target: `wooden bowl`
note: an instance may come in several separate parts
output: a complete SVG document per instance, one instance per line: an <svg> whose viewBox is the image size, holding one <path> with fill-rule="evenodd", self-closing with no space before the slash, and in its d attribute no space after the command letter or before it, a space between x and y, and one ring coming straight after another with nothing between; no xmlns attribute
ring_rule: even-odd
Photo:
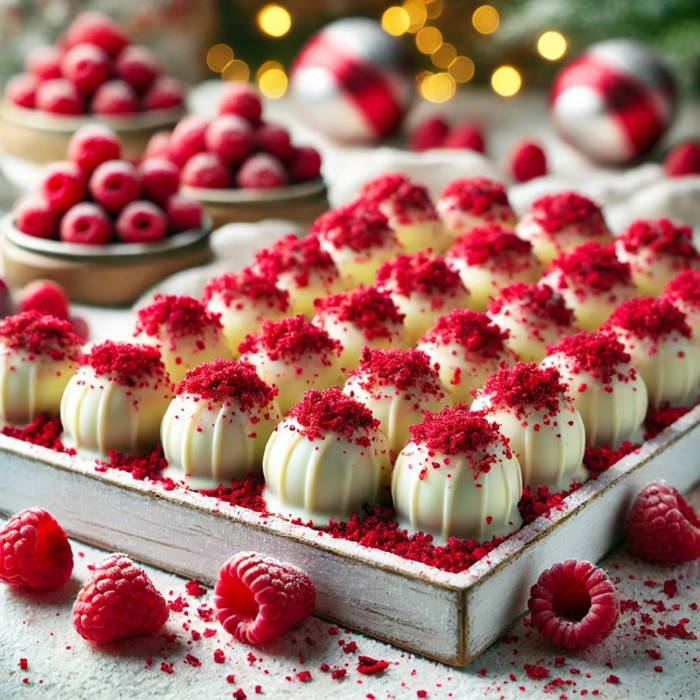
<svg viewBox="0 0 700 700"><path fill-rule="evenodd" d="M185 112L184 107L162 110L154 110L127 116L78 115L74 116L48 114L37 110L21 108L5 100L0 103L0 145L7 154L32 162L41 164L59 160L65 160L69 141L73 134L82 126L93 123L100 123L114 130L122 143L122 158L137 159L142 156L149 139L156 131L172 129Z"/></svg>
<svg viewBox="0 0 700 700"><path fill-rule="evenodd" d="M310 181L278 188L256 189L249 188L237 189L219 189L182 186L181 193L199 202L212 221L214 229L226 223L239 222L255 222L271 218L290 219L302 225L309 225L329 208L326 185L320 177Z"/></svg>
<svg viewBox="0 0 700 700"><path fill-rule="evenodd" d="M177 234L157 243L117 243L97 246L69 243L30 236L17 230L10 213L0 221L0 233L6 282L14 286L22 286L36 279L52 279L62 286L72 301L98 305L118 306L131 304L144 292L163 278L186 268L206 263L212 258L208 240L212 223L205 217L202 228Z"/></svg>

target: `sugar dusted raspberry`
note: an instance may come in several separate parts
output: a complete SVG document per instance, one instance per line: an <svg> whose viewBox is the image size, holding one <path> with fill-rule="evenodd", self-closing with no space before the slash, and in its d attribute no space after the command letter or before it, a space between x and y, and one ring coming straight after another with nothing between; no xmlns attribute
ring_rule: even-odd
<svg viewBox="0 0 700 700"><path fill-rule="evenodd" d="M532 263L532 244L520 238L514 233L497 224L487 224L469 230L458 238L448 252L447 258L464 260L468 265L481 266L492 269L504 270L513 274Z"/></svg>
<svg viewBox="0 0 700 700"><path fill-rule="evenodd" d="M608 292L621 285L631 285L631 269L629 263L619 260L612 244L604 246L595 241L590 241L578 246L568 253L563 253L554 259L547 272L556 270L562 274L557 286L562 289L571 286L575 289L588 289L600 294Z"/></svg>
<svg viewBox="0 0 700 700"><path fill-rule="evenodd" d="M91 103L92 111L97 114L108 115L113 115L132 114L137 112L139 108L138 97L131 87L125 82L121 80L109 80L101 85L96 92Z"/></svg>
<svg viewBox="0 0 700 700"><path fill-rule="evenodd" d="M167 218L171 229L176 232L180 232L198 229L202 226L203 215L203 211L200 204L186 197L176 194L168 199L166 207Z"/></svg>
<svg viewBox="0 0 700 700"><path fill-rule="evenodd" d="M417 349L404 350L396 349L383 350L364 347L357 368L349 373L365 388L370 389L377 387L394 387L400 391L406 392L411 391L423 394L429 394L442 398L444 394L437 370L430 362L428 355Z"/></svg>
<svg viewBox="0 0 700 700"><path fill-rule="evenodd" d="M289 162L294 154L294 148L292 145L290 135L287 129L278 124L267 122L260 125L255 133L255 137L259 150L260 150L273 156L284 163Z"/></svg>
<svg viewBox="0 0 700 700"><path fill-rule="evenodd" d="M122 160L111 160L103 163L96 168L91 177L89 183L90 192L95 201L102 205L108 212L113 213L119 212L128 204L138 198L141 193L141 186L136 168L129 162Z"/></svg>
<svg viewBox="0 0 700 700"><path fill-rule="evenodd" d="M87 11L78 15L66 31L61 39L61 43L64 48L69 49L79 44L94 44L105 51L113 58L129 44L129 40L115 21L100 12L94 11Z"/></svg>
<svg viewBox="0 0 700 700"><path fill-rule="evenodd" d="M294 566L253 552L240 552L226 561L221 568L214 590L218 619L224 628L242 643L257 646L277 638L312 613L315 605L315 588L311 579L306 573Z"/></svg>
<svg viewBox="0 0 700 700"><path fill-rule="evenodd" d="M374 247L381 247L394 236L392 230L389 226L387 217L373 204L362 198L352 203L329 211L318 218L311 227L311 233L318 236L320 240L328 242L336 248L348 247L355 252L364 252Z"/></svg>
<svg viewBox="0 0 700 700"><path fill-rule="evenodd" d="M66 52L61 61L61 70L64 77L72 81L78 90L85 95L92 95L107 79L111 70L109 57L102 49L92 44L78 44Z"/></svg>
<svg viewBox="0 0 700 700"><path fill-rule="evenodd" d="M181 173L181 183L192 187L221 189L232 187L231 173L227 164L222 158L214 153L203 152L192 156L185 165Z"/></svg>
<svg viewBox="0 0 700 700"><path fill-rule="evenodd" d="M376 276L377 283L379 287L406 297L414 293L424 294L433 297L437 295L453 295L464 290L459 274L448 267L444 259L420 252L412 255L399 255L392 261L383 264L379 269Z"/></svg>
<svg viewBox="0 0 700 700"><path fill-rule="evenodd" d="M402 174L388 174L376 178L365 184L360 192L360 196L375 205L399 224L408 224L418 220L430 220L437 221L438 216L427 188L420 184L413 182L406 176Z"/></svg>
<svg viewBox="0 0 700 700"><path fill-rule="evenodd" d="M485 145L483 133L481 126L472 122L464 122L451 129L445 139L443 144L445 148L462 149L466 149L481 153L485 153Z"/></svg>
<svg viewBox="0 0 700 700"><path fill-rule="evenodd" d="M143 192L151 200L162 205L179 190L180 170L172 161L162 158L146 158L140 164L137 170Z"/></svg>
<svg viewBox="0 0 700 700"><path fill-rule="evenodd" d="M19 312L35 310L43 314L49 314L61 319L67 319L69 315L69 299L62 287L58 284L50 280L35 280L22 289L19 295L17 303Z"/></svg>
<svg viewBox="0 0 700 700"><path fill-rule="evenodd" d="M435 148L443 147L446 138L449 131L449 125L441 116L432 116L421 121L415 128L411 134L410 139L411 149L415 151L423 151Z"/></svg>
<svg viewBox="0 0 700 700"><path fill-rule="evenodd" d="M73 568L73 556L70 544L64 531L51 514L42 508L35 507L26 509L11 517L0 533L0 580L13 586L41 591L57 589L65 584L70 578Z"/></svg>
<svg viewBox="0 0 700 700"><path fill-rule="evenodd" d="M188 115L179 121L172 132L169 143L170 155L178 165L184 166L193 155L206 151L206 133L209 123L206 119L197 115Z"/></svg>
<svg viewBox="0 0 700 700"><path fill-rule="evenodd" d="M700 143L690 141L686 141L676 146L669 154L664 162L664 170L668 176L675 177L700 174Z"/></svg>
<svg viewBox="0 0 700 700"><path fill-rule="evenodd" d="M561 353L571 361L570 370L575 373L585 371L597 378L604 384L608 384L624 370L626 365L630 362L631 357L625 350L623 345L611 333L597 332L593 333L581 332L562 339L557 345L547 348L547 355Z"/></svg>
<svg viewBox="0 0 700 700"><path fill-rule="evenodd" d="M606 235L608 231L601 209L597 204L588 198L572 191L542 196L532 204L531 211L534 220L548 233L555 234L570 226L577 226L591 236Z"/></svg>
<svg viewBox="0 0 700 700"><path fill-rule="evenodd" d="M159 383L167 384L167 377L160 352L155 346L106 341L100 344L93 345L87 353L80 358L82 365L91 367L98 376L105 376L118 383L127 386L137 386L146 378L154 379Z"/></svg>
<svg viewBox="0 0 700 700"><path fill-rule="evenodd" d="M171 109L182 106L185 100L186 94L186 89L182 82L171 76L163 75L156 78L146 93L143 99L143 108L146 110L167 109Z"/></svg>
<svg viewBox="0 0 700 700"><path fill-rule="evenodd" d="M478 216L484 216L495 206L506 207L510 211L510 206L504 185L484 177L457 179L448 184L439 198L444 201L450 200L451 208L460 210Z"/></svg>
<svg viewBox="0 0 700 700"><path fill-rule="evenodd" d="M255 133L248 121L241 117L233 114L219 116L212 120L207 127L205 133L205 139L206 149L222 158L226 163L238 164L247 158L255 148Z"/></svg>
<svg viewBox="0 0 700 700"><path fill-rule="evenodd" d="M35 97L35 107L42 111L57 114L73 115L85 112L85 106L83 98L73 83L68 80L60 78L50 80L40 83L37 87Z"/></svg>
<svg viewBox="0 0 700 700"><path fill-rule="evenodd" d="M32 310L8 317L0 321L0 338L4 347L14 349L21 349L32 355L40 355L49 357L54 360L62 360L66 358L73 360L77 360L79 349L82 344L82 339L75 334L71 322Z"/></svg>
<svg viewBox="0 0 700 700"><path fill-rule="evenodd" d="M115 227L120 240L129 243L145 242L146 243L158 241L165 237L168 229L168 222L165 214L161 208L151 202L143 200L136 200L127 205L119 215Z"/></svg>
<svg viewBox="0 0 700 700"><path fill-rule="evenodd" d="M98 245L107 243L111 240L113 231L112 221L102 207L90 202L83 202L71 208L62 219L60 227L60 236L61 240L72 243Z"/></svg>
<svg viewBox="0 0 700 700"><path fill-rule="evenodd" d="M75 163L68 161L59 161L46 166L39 187L40 192L51 208L58 212L64 212L84 199L86 191L86 181L82 170Z"/></svg>
<svg viewBox="0 0 700 700"><path fill-rule="evenodd" d="M680 300L687 302L695 307L700 307L700 270L688 270L679 274L672 280L668 284L664 293L664 297L673 301Z"/></svg>
<svg viewBox="0 0 700 700"><path fill-rule="evenodd" d="M700 255L693 245L691 227L673 222L667 218L652 220L638 220L632 223L617 239L627 252L636 253L642 249L646 249L656 254L663 254L677 257L687 261L688 266L694 261L700 260Z"/></svg>
<svg viewBox="0 0 700 700"><path fill-rule="evenodd" d="M170 159L171 157L170 144L171 132L167 131L159 131L154 133L149 140L144 153L144 159L151 158L163 158Z"/></svg>
<svg viewBox="0 0 700 700"><path fill-rule="evenodd" d="M97 565L80 591L73 607L73 624L80 635L89 641L102 644L125 638L157 631L168 620L169 610L166 601L150 580L145 571L134 564L125 554L115 553L108 556Z"/></svg>
<svg viewBox="0 0 700 700"><path fill-rule="evenodd" d="M318 238L312 234L299 238L293 234L288 234L271 245L258 251L255 256L256 267L262 275L275 279L284 273L292 273L295 282L298 287L308 287L312 273L319 276L324 284L329 284L338 279L339 274L330 255L321 249Z"/></svg>
<svg viewBox="0 0 700 700"><path fill-rule="evenodd" d="M142 94L146 91L162 71L161 65L154 53L146 47L138 45L130 45L120 52L115 65L117 75L134 89L137 93Z"/></svg>
<svg viewBox="0 0 700 700"><path fill-rule="evenodd" d="M548 170L545 152L539 144L533 141L523 141L516 144L508 155L507 166L510 175L516 182L525 182L530 180L547 174Z"/></svg>
<svg viewBox="0 0 700 700"><path fill-rule="evenodd" d="M255 127L260 123L262 112L262 103L258 92L253 86L246 82L241 81L229 83L221 96L218 105L218 114L234 114L244 118Z"/></svg>
<svg viewBox="0 0 700 700"><path fill-rule="evenodd" d="M271 309L276 309L283 313L287 312L289 305L289 293L276 286L274 277L258 273L249 268L245 268L238 273L226 273L212 280L204 289L202 298L204 302L208 302L215 295L221 297L226 306L236 305L244 299L248 299L260 303L264 303Z"/></svg>
<svg viewBox="0 0 700 700"><path fill-rule="evenodd" d="M176 339L191 336L199 336L210 328L222 328L219 315L208 312L201 302L189 296L165 295L155 294L153 303L140 309L137 314L137 321L135 327L135 335L142 333L152 337Z"/></svg>
<svg viewBox="0 0 700 700"><path fill-rule="evenodd" d="M650 338L656 342L673 333L689 338L691 333L690 328L686 321L685 314L676 307L667 299L658 299L651 297L637 297L624 302L615 309L601 329L602 331L621 329L638 338Z"/></svg>
<svg viewBox="0 0 700 700"><path fill-rule="evenodd" d="M16 227L25 234L41 238L55 238L58 232L59 214L49 206L48 202L42 197L36 194L26 196L18 200L13 212Z"/></svg>
<svg viewBox="0 0 700 700"><path fill-rule="evenodd" d="M291 157L289 164L289 172L291 180L296 182L310 180L319 177L321 172L321 157L319 153L315 148L308 146L302 146L294 149L294 153Z"/></svg>
<svg viewBox="0 0 700 700"><path fill-rule="evenodd" d="M39 80L44 81L62 77L61 66L61 61L64 52L59 47L51 46L38 46L30 52L25 62L26 70L30 73L36 76Z"/></svg>
<svg viewBox="0 0 700 700"><path fill-rule="evenodd" d="M466 309L453 309L447 314L439 317L433 326L423 337L421 342L433 343L437 345L444 345L456 343L463 348L465 353L470 355L475 354L485 358L498 358L505 352L505 342L510 332L499 327L484 313Z"/></svg>
<svg viewBox="0 0 700 700"><path fill-rule="evenodd" d="M529 313L540 319L552 322L561 327L568 327L572 325L574 318L573 311L567 307L563 297L546 284L528 284L517 282L501 289L497 297L489 306L488 310L490 314L499 314L508 306L515 303L521 302Z"/></svg>
<svg viewBox="0 0 700 700"><path fill-rule="evenodd" d="M37 89L39 85L39 80L33 75L26 73L11 76L5 87L5 96L9 101L18 106L30 109L34 109Z"/></svg>
<svg viewBox="0 0 700 700"><path fill-rule="evenodd" d="M287 184L287 175L283 164L276 158L266 153L260 153L250 157L244 162L239 171L237 177L237 183L239 187L246 188L268 188L281 187Z"/></svg>
<svg viewBox="0 0 700 700"><path fill-rule="evenodd" d="M90 174L101 164L110 160L118 160L121 155L121 146L118 138L112 130L102 125L96 124L88 124L77 130L70 140L68 147L68 156L70 160L81 168L86 175Z"/></svg>
<svg viewBox="0 0 700 700"><path fill-rule="evenodd" d="M619 603L612 583L604 571L589 562L570 559L556 564L542 573L537 582L531 589L528 604L533 626L547 639L557 645L570 650L583 649L598 643L608 636L616 624L619 614Z"/></svg>

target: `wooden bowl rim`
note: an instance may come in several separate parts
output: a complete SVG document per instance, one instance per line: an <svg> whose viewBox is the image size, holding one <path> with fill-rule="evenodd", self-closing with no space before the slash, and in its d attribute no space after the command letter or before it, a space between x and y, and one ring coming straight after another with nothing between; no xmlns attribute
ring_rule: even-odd
<svg viewBox="0 0 700 700"><path fill-rule="evenodd" d="M182 185L180 189L182 194L203 204L240 205L248 205L262 203L292 202L326 194L327 189L324 179L319 177L308 181L276 188L228 188L224 189L208 188L200 188Z"/></svg>

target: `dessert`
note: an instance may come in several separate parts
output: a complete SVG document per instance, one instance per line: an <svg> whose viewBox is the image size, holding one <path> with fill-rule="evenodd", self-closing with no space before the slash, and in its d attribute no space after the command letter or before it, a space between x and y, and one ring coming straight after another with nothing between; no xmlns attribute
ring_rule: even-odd
<svg viewBox="0 0 700 700"><path fill-rule="evenodd" d="M532 245L497 224L474 227L457 238L444 257L450 267L458 272L464 285L470 292L469 307L483 312L502 286L518 281L534 283L539 280L542 273L542 266L532 253Z"/></svg>
<svg viewBox="0 0 700 700"><path fill-rule="evenodd" d="M619 259L630 264L632 278L641 296L660 296L667 285L678 273L689 269L700 270L700 255L693 245L691 227L675 223L666 218L655 220L638 220L631 224L615 241L615 249Z"/></svg>
<svg viewBox="0 0 700 700"><path fill-rule="evenodd" d="M670 301L686 315L686 321L690 326L693 337L696 342L700 342L700 271L694 270L688 270L676 276L667 286L662 296Z"/></svg>
<svg viewBox="0 0 700 700"><path fill-rule="evenodd" d="M260 329L265 320L276 320L285 316L289 311L289 293L277 286L274 278L269 275L258 274L250 268L245 268L237 273L227 273L213 279L205 288L203 292L202 301L210 313L219 315L223 326L223 333L228 345L229 351L234 357L238 357L238 347L248 333L255 333Z"/></svg>
<svg viewBox="0 0 700 700"><path fill-rule="evenodd" d="M77 369L79 351L83 340L76 335L70 322L32 310L0 320L0 420L5 423L27 424L40 414L55 416L59 415L61 396L70 378Z"/></svg>
<svg viewBox="0 0 700 700"><path fill-rule="evenodd" d="M400 313L404 315L408 341L413 344L431 327L438 317L455 308L461 308L471 305L470 290L466 289L460 280L460 275L451 269L442 258L430 256L424 253L417 253L413 255L400 255L392 261L386 263L378 270L376 279L378 288L390 294Z"/></svg>
<svg viewBox="0 0 700 700"><path fill-rule="evenodd" d="M597 330L620 303L635 296L636 290L632 282L630 265L618 259L613 246L591 241L557 257L547 269L542 281L563 296L568 306L573 309L577 325L588 331Z"/></svg>
<svg viewBox="0 0 700 700"><path fill-rule="evenodd" d="M128 453L142 453L148 451L158 443L161 420L172 396L170 381L157 348L151 346L106 341L91 348L81 359L81 366L68 383L61 399L60 414L65 432L79 450L96 451L105 456L112 450Z"/></svg>
<svg viewBox="0 0 700 700"><path fill-rule="evenodd" d="M518 460L522 471L523 485L535 488L545 484L553 492L568 489L574 479L580 482L586 481L587 472L583 466L585 443L585 431L583 422L567 392L556 367L542 368L533 363L519 363L513 366L505 368L490 376L472 404L472 410L482 410L488 419L496 422Z"/></svg>
<svg viewBox="0 0 700 700"><path fill-rule="evenodd" d="M379 422L365 406L333 387L324 391L310 390L275 429L269 439L263 459L265 486L263 494L269 511L305 521L312 520L316 526L327 525L330 519L341 520L347 518L365 503L375 503L379 498L390 477L391 469L387 440L379 428Z"/></svg>
<svg viewBox="0 0 700 700"><path fill-rule="evenodd" d="M219 359L192 368L174 388L175 396L168 407L161 424L161 440L165 456L170 466L168 473L185 479L187 483L196 488L215 487L221 483L227 484L232 479L241 478L251 471L259 470L266 442L281 416L275 397L277 391L261 379L252 366L244 362Z"/></svg>
<svg viewBox="0 0 700 700"><path fill-rule="evenodd" d="M544 358L547 346L556 344L563 337L574 333L578 330L574 324L574 313L566 304L563 297L546 284L527 284L518 282L501 289L495 298L488 306L487 314L497 325L509 332L506 344L525 362L539 362Z"/></svg>
<svg viewBox="0 0 700 700"><path fill-rule="evenodd" d="M565 338L556 345L548 349L547 357L541 363L542 368L553 367L558 370L570 398L583 419L587 445L596 446L606 445L615 450L625 441L640 442L642 437L642 425L647 411L648 397L644 381L632 362L631 357L622 344L610 333L595 333L581 332Z"/></svg>
<svg viewBox="0 0 700 700"><path fill-rule="evenodd" d="M515 225L516 217L510 205L506 191L502 184L483 177L457 179L446 186L436 205L440 217L449 234L454 238L477 226L488 224L500 224L507 227Z"/></svg>
<svg viewBox="0 0 700 700"><path fill-rule="evenodd" d="M546 265L562 253L568 253L578 246L592 240L604 245L612 241L612 236L606 225L601 209L591 200L575 192L568 191L541 197L535 201L514 230L522 238L531 242L536 256Z"/></svg>
<svg viewBox="0 0 700 700"><path fill-rule="evenodd" d="M364 200L357 200L352 203L327 212L315 221L310 232L318 236L322 248L330 255L344 279L350 286L360 284L373 284L377 269L385 262L392 259L403 250L386 217L376 206Z"/></svg>
<svg viewBox="0 0 700 700"><path fill-rule="evenodd" d="M445 232L426 186L412 182L407 176L400 174L389 174L377 178L365 184L360 192L360 196L376 205L387 218L399 241L403 246L407 253L429 250L440 253L444 250L448 243Z"/></svg>
<svg viewBox="0 0 700 700"><path fill-rule="evenodd" d="M301 400L308 389L326 389L341 382L343 376L340 363L341 345L323 330L305 319L302 314L277 321L265 321L260 332L255 335L248 335L238 348L242 359L250 363L265 382L276 387L278 391L277 401L283 414L287 413L292 406Z"/></svg>
<svg viewBox="0 0 700 700"><path fill-rule="evenodd" d="M267 278L274 279L277 286L289 293L290 313L295 314L301 313L309 318L314 314L314 299L340 291L342 287L339 273L331 257L321 249L318 238L311 235L300 238L290 234L256 253L254 269Z"/></svg>
<svg viewBox="0 0 700 700"><path fill-rule="evenodd" d="M503 367L516 361L517 357L507 346L508 331L501 329L484 313L471 310L456 309L438 319L431 329L421 339L418 348L427 354L432 364L438 367L440 378L445 389L453 402L471 404L474 391L482 387L487 377Z"/></svg>
<svg viewBox="0 0 700 700"><path fill-rule="evenodd" d="M407 350L372 350L364 348L358 367L351 372L343 390L348 395L364 404L380 422L380 426L389 441L389 447L394 457L410 439L409 427L421 421L424 410L437 411L449 401L441 384L438 372L425 353L415 349Z"/></svg>
<svg viewBox="0 0 700 700"><path fill-rule="evenodd" d="M483 413L469 410L464 404L444 408L438 413L426 413L422 422L411 427L411 440L398 455L392 477L392 496L399 522L410 530L430 533L439 545L452 538L487 540L496 535L507 535L523 524L517 506L522 489L521 471L516 458L495 422L489 421Z"/></svg>
<svg viewBox="0 0 700 700"><path fill-rule="evenodd" d="M406 343L404 323L404 315L400 312L389 294L372 287L364 287L360 286L352 290L317 299L315 303L317 312L312 322L326 331L330 337L339 342L342 348L341 365L345 370L355 367L359 360L363 347L377 348L404 347Z"/></svg>
<svg viewBox="0 0 700 700"><path fill-rule="evenodd" d="M201 302L188 296L164 295L156 294L153 303L139 310L133 336L140 342L155 346L159 351L168 374L173 382L183 379L187 370L205 362L220 358L226 359L231 357L225 338L219 315L208 311Z"/></svg>
<svg viewBox="0 0 700 700"><path fill-rule="evenodd" d="M690 328L685 319L685 315L668 300L648 297L638 297L622 304L613 312L604 328L614 333L625 348L642 377L647 388L651 407L656 409L667 403L673 406L691 406L696 402L700 388L700 347L692 341Z"/></svg>

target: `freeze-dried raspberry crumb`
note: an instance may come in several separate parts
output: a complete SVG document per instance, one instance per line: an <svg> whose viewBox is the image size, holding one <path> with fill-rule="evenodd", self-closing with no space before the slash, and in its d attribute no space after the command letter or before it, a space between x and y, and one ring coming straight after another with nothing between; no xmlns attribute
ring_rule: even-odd
<svg viewBox="0 0 700 700"><path fill-rule="evenodd" d="M262 513L266 513L266 505L262 497L262 493L264 486L264 481L261 474L251 473L240 479L235 479L231 481L229 487L221 484L214 489L205 489L198 491L203 495L215 498L223 502L239 506Z"/></svg>
<svg viewBox="0 0 700 700"><path fill-rule="evenodd" d="M202 299L205 303L210 301L214 295L220 296L226 307L243 308L243 300L248 300L265 305L269 308L285 313L289 307L289 293L276 286L276 278L270 275L258 273L249 268L245 268L236 274L227 273L215 278L204 288Z"/></svg>
<svg viewBox="0 0 700 700"><path fill-rule="evenodd" d="M663 671L663 667L659 665L655 665L654 667L654 671L658 673L664 672Z"/></svg>
<svg viewBox="0 0 700 700"><path fill-rule="evenodd" d="M401 225L409 224L418 221L438 221L437 213L427 188L423 185L413 182L406 176L402 174L387 174L365 183L360 192L360 196L374 204L384 211L389 210L389 216Z"/></svg>
<svg viewBox="0 0 700 700"><path fill-rule="evenodd" d="M147 455L129 455L113 450L108 451L108 461L96 460L95 471L104 471L108 469L116 469L122 471L130 472L133 478L140 480L147 479L161 484L165 490L173 490L174 482L167 477L163 477L161 473L168 465L163 453L162 446L158 445Z"/></svg>
<svg viewBox="0 0 700 700"><path fill-rule="evenodd" d="M692 241L692 227L681 224L675 224L667 218L662 218L655 220L638 220L632 223L618 238L626 251L636 253L642 248L646 248L655 253L661 253L682 258L690 265L691 261L697 260L700 256L694 247Z"/></svg>
<svg viewBox="0 0 700 700"><path fill-rule="evenodd" d="M691 410L689 407L678 406L674 407L663 405L658 409L653 409L649 408L645 420L645 429L644 439L648 440L654 437Z"/></svg>
<svg viewBox="0 0 700 700"><path fill-rule="evenodd" d="M613 674L611 674L607 677L606 682L612 684L618 684L621 682L620 681L619 677Z"/></svg>
<svg viewBox="0 0 700 700"><path fill-rule="evenodd" d="M640 446L625 440L616 451L605 445L599 447L587 446L584 453L583 464L589 473L590 478L595 478L625 456L638 450Z"/></svg>
<svg viewBox="0 0 700 700"><path fill-rule="evenodd" d="M198 336L211 328L222 328L220 316L209 312L200 301L188 296L166 295L155 294L153 303L140 309L137 314L134 336L143 333L149 336L167 339L171 341L190 336Z"/></svg>
<svg viewBox="0 0 700 700"><path fill-rule="evenodd" d="M262 692L262 687L261 685L257 685L253 687L256 694L261 694Z"/></svg>
<svg viewBox="0 0 700 700"><path fill-rule="evenodd" d="M226 679L227 683L232 684L235 682L235 675L233 674L228 674L226 677Z"/></svg>
<svg viewBox="0 0 700 700"><path fill-rule="evenodd" d="M523 308L536 317L552 322L559 326L569 326L573 323L574 313L567 305L563 297L548 285L544 284L528 284L521 282L517 282L501 289L496 297L488 307L489 314L498 314L508 305L515 303L522 304Z"/></svg>
<svg viewBox="0 0 700 700"><path fill-rule="evenodd" d="M28 668L28 660L25 658L20 658L19 661L18 666L19 666L21 670L27 670Z"/></svg>
<svg viewBox="0 0 700 700"><path fill-rule="evenodd" d="M72 323L49 315L41 314L34 309L14 316L8 316L0 322L0 344L6 348L21 350L29 353L30 359L34 359L33 355L45 355L56 361L66 359L77 360L79 349L83 342L82 338L75 334Z"/></svg>
<svg viewBox="0 0 700 700"><path fill-rule="evenodd" d="M561 273L561 277L557 283L558 287L564 289L572 285L576 291L580 288L589 289L598 294L603 294L620 285L631 285L631 269L629 264L618 259L612 244L603 246L592 240L575 248L570 252L561 254L553 260L547 272L555 271Z"/></svg>
<svg viewBox="0 0 700 700"><path fill-rule="evenodd" d="M477 673L480 677L484 677L486 676L488 672L486 668L484 667L480 669Z"/></svg>
<svg viewBox="0 0 700 700"><path fill-rule="evenodd" d="M334 680L340 680L344 678L347 674L347 670L342 668L336 668L331 671L331 678Z"/></svg>
<svg viewBox="0 0 700 700"><path fill-rule="evenodd" d="M376 277L377 285L386 290L407 297L414 293L418 293L430 296L441 295L453 295L464 289L460 276L457 272L451 269L442 258L420 252L412 255L399 255L391 261L383 264L377 272Z"/></svg>
<svg viewBox="0 0 700 700"><path fill-rule="evenodd" d="M607 227L601 209L591 200L575 192L569 191L542 196L532 204L531 213L534 220L547 232L551 234L556 234L570 226L576 226L581 228L588 234L594 236L607 234Z"/></svg>
<svg viewBox="0 0 700 700"><path fill-rule="evenodd" d="M612 313L601 330L616 329L622 329L639 338L649 338L657 342L662 338L675 332L689 339L691 332L684 313L668 300L663 298L658 299L650 297L637 297L621 303Z"/></svg>
<svg viewBox="0 0 700 700"><path fill-rule="evenodd" d="M305 670L296 673L297 680L303 683L307 683L312 681L312 676L309 670Z"/></svg>
<svg viewBox="0 0 700 700"><path fill-rule="evenodd" d="M677 583L676 579L672 578L664 581L663 587L663 591L665 595L669 598L674 598L677 594Z"/></svg>
<svg viewBox="0 0 700 700"><path fill-rule="evenodd" d="M557 345L548 347L547 354L561 353L571 361L570 370L575 373L586 371L599 380L602 384L609 384L615 377L619 378L623 369L630 362L631 357L625 350L623 345L611 333L592 332L581 332L562 339ZM631 369L624 372L632 377L635 370Z"/></svg>
<svg viewBox="0 0 700 700"><path fill-rule="evenodd" d="M364 675L376 675L381 673L390 665L388 661L378 660L371 657L360 655L358 659L357 671Z"/></svg>
<svg viewBox="0 0 700 700"><path fill-rule="evenodd" d="M508 331L500 328L484 313L466 309L452 309L449 313L438 318L434 325L423 337L421 342L439 345L445 345L456 343L463 348L465 355L475 354L487 358L498 358L505 352L505 341L509 335Z"/></svg>
<svg viewBox="0 0 700 700"><path fill-rule="evenodd" d="M416 692L418 698L424 698L428 697L428 694L426 690L418 690L417 693Z"/></svg>
<svg viewBox="0 0 700 700"><path fill-rule="evenodd" d="M395 240L394 234L388 223L388 219L375 204L365 199L359 199L352 203L329 211L317 219L312 226L310 231L312 235L318 235L321 241L326 241L336 248L347 247L356 252L365 252L374 247L383 247L387 241Z"/></svg>
<svg viewBox="0 0 700 700"><path fill-rule="evenodd" d="M233 697L237 700L246 700L247 696L245 692L240 688L237 689L237 690L233 692Z"/></svg>
<svg viewBox="0 0 700 700"><path fill-rule="evenodd" d="M484 177L457 179L448 184L439 198L443 201L450 199L453 203L450 208L467 212L477 216L482 216L495 206L506 207L510 210L510 206L504 185Z"/></svg>
<svg viewBox="0 0 700 700"><path fill-rule="evenodd" d="M534 489L528 486L524 487L518 504L518 508L524 523L528 524L543 515L549 513L554 510L564 510L566 506L564 499L569 495L581 487L582 484L574 480L569 489L551 494L547 485L541 485Z"/></svg>
<svg viewBox="0 0 700 700"><path fill-rule="evenodd" d="M506 271L511 274L532 263L532 246L530 242L520 238L514 233L497 224L490 224L472 228L458 238L447 253L447 258L464 260L470 266L482 266Z"/></svg>
<svg viewBox="0 0 700 700"><path fill-rule="evenodd" d="M655 631L659 634L667 639L678 638L686 638L696 640L697 636L686 628L686 624L689 622L689 618L682 618L677 624L673 625L670 624L666 625L662 625Z"/></svg>
<svg viewBox="0 0 700 700"><path fill-rule="evenodd" d="M190 665L194 667L198 667L201 666L201 661L196 657L190 653L187 653L184 659L183 658L183 663Z"/></svg>
<svg viewBox="0 0 700 700"><path fill-rule="evenodd" d="M207 589L203 586L202 586L200 581L196 579L186 581L185 588L189 595L196 598L200 597L206 593Z"/></svg>
<svg viewBox="0 0 700 700"><path fill-rule="evenodd" d="M536 680L545 678L549 676L549 670L543 666L527 664L524 664L524 669L528 677Z"/></svg>
<svg viewBox="0 0 700 700"><path fill-rule="evenodd" d="M662 654L657 650L653 649L649 649L645 650L645 652L651 658L655 660L658 660L662 658Z"/></svg>
<svg viewBox="0 0 700 700"><path fill-rule="evenodd" d="M664 297L674 300L681 300L689 302L695 307L700 306L700 270L687 270L680 273L669 282L664 292Z"/></svg>
<svg viewBox="0 0 700 700"><path fill-rule="evenodd" d="M216 649L213 654L213 659L215 663L219 664L223 664L226 660L224 651L221 649Z"/></svg>
<svg viewBox="0 0 700 700"><path fill-rule="evenodd" d="M171 663L161 662L160 668L161 672L171 675L174 674L174 665L171 661Z"/></svg>
<svg viewBox="0 0 700 700"><path fill-rule="evenodd" d="M351 641L343 646L343 652L347 654L351 653L355 653L357 650L357 645L355 641Z"/></svg>
<svg viewBox="0 0 700 700"><path fill-rule="evenodd" d="M167 378L159 350L153 346L124 343L117 343L108 340L100 344L95 345L85 354L80 357L81 364L92 368L98 376L104 376L123 385L134 387L143 385L145 380L154 379L159 383L167 383Z"/></svg>
<svg viewBox="0 0 700 700"><path fill-rule="evenodd" d="M63 433L63 429L61 421L59 417L50 418L44 415L39 415L30 423L22 428L7 425L2 427L0 431L3 435L48 448L60 453L75 454L76 452L74 448L66 448L61 441L61 437Z"/></svg>

